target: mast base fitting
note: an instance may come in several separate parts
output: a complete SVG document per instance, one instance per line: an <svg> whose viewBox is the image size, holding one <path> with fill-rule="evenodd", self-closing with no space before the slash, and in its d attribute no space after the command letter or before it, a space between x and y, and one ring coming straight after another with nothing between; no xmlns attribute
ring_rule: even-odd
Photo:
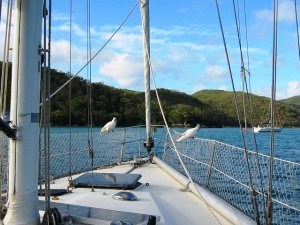
<svg viewBox="0 0 300 225"><path fill-rule="evenodd" d="M144 142L144 147L148 150L146 151L150 152L152 147L154 147L154 143L152 139L151 141Z"/></svg>

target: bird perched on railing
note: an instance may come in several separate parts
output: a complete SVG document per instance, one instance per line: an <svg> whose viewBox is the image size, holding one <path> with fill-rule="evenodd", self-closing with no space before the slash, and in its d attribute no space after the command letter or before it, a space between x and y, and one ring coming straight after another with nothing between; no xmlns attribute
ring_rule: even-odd
<svg viewBox="0 0 300 225"><path fill-rule="evenodd" d="M105 126L101 129L100 134L104 134L109 132L112 131L113 131L113 130L116 126L117 121L115 117L112 119L113 120L105 124Z"/></svg>
<svg viewBox="0 0 300 225"><path fill-rule="evenodd" d="M191 128L187 130L179 136L179 138L175 141L179 142L188 138L193 137L194 137L200 128L200 126L198 123L197 126L193 128Z"/></svg>

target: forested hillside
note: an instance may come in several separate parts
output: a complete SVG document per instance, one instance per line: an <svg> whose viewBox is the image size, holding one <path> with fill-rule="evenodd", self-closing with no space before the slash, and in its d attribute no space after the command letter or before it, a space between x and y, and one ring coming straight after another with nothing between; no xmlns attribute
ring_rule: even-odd
<svg viewBox="0 0 300 225"><path fill-rule="evenodd" d="M128 126L145 124L145 99L144 92L139 92L123 89L119 89L107 86L101 83L92 83L92 100L93 122L95 126L101 126L116 116L118 122L118 126ZM179 125L188 124L193 125L197 123L207 126L218 127L222 126L222 120L231 121L227 125L234 124L234 119L227 119L225 115L221 112L217 112L214 107L203 103L194 97L180 92L163 89L159 89L158 91L167 120L172 125ZM87 81L77 76L71 83L72 92L71 99L71 111L72 109L71 124L79 126L83 126L87 124L88 99L87 90ZM68 87L67 87L51 100L51 106L52 116L51 121L52 125L67 125L69 121L68 107L69 103L69 95ZM163 124L163 119L158 105L156 96L154 91L151 91L151 112L153 124ZM53 71L51 75L52 77L52 93L61 85L67 81L69 77L57 71Z"/></svg>
<svg viewBox="0 0 300 225"><path fill-rule="evenodd" d="M238 120L232 92L213 90L204 90L191 95L172 90L160 89L158 91L169 125L178 126L188 125L193 126L199 122L202 126L213 127L238 126ZM118 121L118 126L128 126L141 124L145 124L145 114L144 93L123 89L119 89L107 86L101 83L92 83L92 100L93 122L95 126L101 126L115 116ZM250 114L251 111L247 103L248 97L241 93L237 93L237 97L238 109L240 113L240 119L244 125L245 118L243 113L245 109L248 126L252 123L250 117L255 126L262 122L269 121L270 99L254 95L249 96L253 106L251 118ZM72 116L72 124L82 126L87 124L87 110L88 106L87 83L84 79L77 77L72 82L72 96L71 100ZM300 126L300 114L295 105L282 102L276 102L276 116L278 123L277 125L287 127ZM52 117L51 121L53 125L68 125L68 87L65 90L57 96L52 99ZM157 102L155 92L151 90L151 111L153 124L163 124L163 120ZM53 70L52 75L52 90L54 91L69 78L63 74ZM243 98L245 103L245 108L243 105Z"/></svg>
<svg viewBox="0 0 300 225"><path fill-rule="evenodd" d="M281 100L279 101L285 103L286 103L294 105L296 105L300 106L300 96L294 96L289 98Z"/></svg>
<svg viewBox="0 0 300 225"><path fill-rule="evenodd" d="M242 121L244 121L244 116L246 113L246 120L249 124L251 118L255 126L263 122L268 122L270 119L270 98L253 95L248 96L240 92L236 92L236 96L239 114ZM210 105L214 105L217 109L217 110L222 112L226 115L237 115L236 109L234 101L234 97L233 92L224 91L220 90L204 90L198 92L192 95L199 100ZM281 101L276 101L275 108L275 115L277 126L287 127L300 126L300 115L298 110L296 106L292 104L287 104ZM252 104L252 112L247 103L250 101Z"/></svg>
<svg viewBox="0 0 300 225"><path fill-rule="evenodd" d="M168 123L172 126L195 126L198 122L203 127L213 127L238 126L238 121L232 92L213 90L204 90L191 95L172 90L160 89L158 91ZM119 89L105 85L102 83L92 83L92 108L93 126L102 126L113 117L117 118L118 126L128 126L145 124L145 114L144 93L125 89ZM69 86L67 86L59 93L51 99L51 122L52 126L67 126L70 121L73 126L86 126L88 123L88 82L80 77L75 77L71 83L71 97L69 94ZM290 127L300 126L300 115L299 108L296 104L281 102L277 102L276 107L277 108L276 115L281 126ZM268 111L270 106L270 102L269 98L250 95L253 106L252 117L254 126L268 119ZM55 70L51 70L51 94L71 77L61 72ZM151 111L153 124L163 124L163 120L157 102L155 92L151 90ZM238 92L237 97L238 106L242 123L244 123L244 117L242 113L244 109L243 104L243 94ZM246 120L250 125L250 111L249 107L245 107L245 111L247 115ZM8 104L10 103L10 81L9 79ZM71 109L71 121L69 120L69 98Z"/></svg>

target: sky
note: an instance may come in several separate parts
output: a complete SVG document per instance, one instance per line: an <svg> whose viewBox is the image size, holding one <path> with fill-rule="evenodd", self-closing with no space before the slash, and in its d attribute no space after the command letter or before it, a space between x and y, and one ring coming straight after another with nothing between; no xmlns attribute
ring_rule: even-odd
<svg viewBox="0 0 300 225"><path fill-rule="evenodd" d="M216 9L215 0L150 0L150 36L151 60L154 77L158 88L165 88L191 94L204 89L213 89L233 91ZM242 50L245 66L250 75L247 72L248 90L257 95L271 97L273 40L273 0L235 0L239 19ZM143 54L143 41L140 8L139 3L128 20L116 35L96 57L92 62L91 66L92 82L100 82L113 87L140 91L144 91ZM51 60L52 68L75 74L87 63L87 0L72 0L72 9L71 36L70 32L70 0L52 0L52 19ZM277 99L288 98L300 94L299 57L297 42L297 32L293 0L279 0L278 46L277 73ZM125 18L135 4L137 0L90 0L91 8L90 22L91 42L91 54L94 55L104 44ZM235 90L242 91L246 87L242 85L241 72L241 60L232 0L219 0L219 4L222 21L230 62ZM0 44L2 44L5 25L5 14L1 21L1 30ZM84 69L79 75L88 80L88 70ZM6 7L4 0L3 10Z"/></svg>

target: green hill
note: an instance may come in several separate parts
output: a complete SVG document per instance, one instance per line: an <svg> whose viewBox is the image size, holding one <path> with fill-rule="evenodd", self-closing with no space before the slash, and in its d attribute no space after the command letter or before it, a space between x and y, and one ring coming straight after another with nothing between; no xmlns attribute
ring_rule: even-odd
<svg viewBox="0 0 300 225"><path fill-rule="evenodd" d="M167 120L170 125L177 126L189 125L194 126L199 123L203 126L212 127L239 126L232 92L213 90L203 90L191 95L173 90L159 89L158 91L160 98ZM101 83L91 83L92 93L92 112L93 126L102 126L113 117L117 117L118 126L129 126L145 124L145 97L143 92L114 88ZM88 82L84 79L80 77L75 77L71 83L71 98L70 102L71 110L71 122L72 126L86 126L88 123ZM68 126L69 122L69 87L65 87L64 89L51 99L51 124L54 126ZM282 101L281 101L276 104L278 118L281 126L288 127L300 127L300 106ZM269 109L270 100L265 97L250 95L253 106L253 110L252 114L253 124L256 125L265 120ZM51 69L51 94L56 90L71 77L57 70ZM151 90L151 115L153 124L163 124L163 119L157 101L155 92ZM240 112L240 119L244 124L244 117L242 113L244 109L243 104L243 93L237 93L238 108ZM249 107L245 107L245 111L247 115L246 120L250 125L250 111ZM10 79L9 79L7 103L10 104Z"/></svg>
<svg viewBox="0 0 300 225"><path fill-rule="evenodd" d="M266 122L271 118L267 115L270 115L270 99L266 97L259 96L251 94L247 95L240 92L237 92L236 96L239 114L241 119L244 123L245 119L244 112L245 110L246 120L249 125L250 121L251 123L250 118L252 118L253 125L255 126L263 122ZM233 116L238 114L235 105L233 92L224 91L218 90L203 90L193 94L194 97L201 101L210 105L214 105L218 111L223 112L225 115L235 117ZM279 126L287 127L300 126L300 114L294 105L284 103L280 101L276 101L275 108L275 117L278 123L276 124ZM248 106L248 102L252 102L252 113ZM245 102L245 104L242 103Z"/></svg>
<svg viewBox="0 0 300 225"><path fill-rule="evenodd" d="M295 96L285 99L279 101L285 103L286 103L294 105L296 105L300 106L300 95L299 96Z"/></svg>
<svg viewBox="0 0 300 225"><path fill-rule="evenodd" d="M145 115L144 92L131 91L107 86L101 83L92 83L92 101L93 121L95 126L101 126L111 119L112 117L116 117L118 121L118 126L128 126L145 124ZM159 89L158 91L165 115L170 125L188 125L193 126L199 122L202 126L214 127L231 126L238 126L236 116L228 115L223 112L218 110L215 106L203 102L193 96L181 92L164 89ZM72 125L83 126L87 124L87 104L88 100L87 91L87 81L77 76L72 82L72 98L71 102L72 110ZM51 122L54 125L67 125L69 120L68 117L68 88L66 88L51 100L52 117ZM156 98L155 92L151 90L151 115L153 124L163 124L163 119ZM52 72L52 92L68 80L68 76L54 70Z"/></svg>
<svg viewBox="0 0 300 225"><path fill-rule="evenodd" d="M214 127L239 126L232 92L213 90L206 90L200 91L192 95L172 90L164 89L159 89L158 91L165 115L169 124L174 126L179 125L187 125L194 126L199 122L201 126ZM118 120L118 126L129 126L141 124L145 124L145 115L144 92L140 92L116 88L107 86L101 83L92 83L92 101L93 121L95 126L101 126L115 116ZM82 126L87 124L87 82L83 79L77 76L72 82L72 124ZM53 125L67 125L68 117L68 90L67 88L52 100L52 119L51 121ZM288 127L295 126L300 126L300 114L293 105L280 102L276 102L276 116L280 126ZM269 121L268 115L270 104L270 99L265 97L250 95L249 98L253 104L252 119L253 125L257 125L262 122ZM153 124L163 124L162 116L156 98L155 92L151 90L151 115ZM53 91L63 84L69 77L56 71L52 71L52 87ZM237 95L238 108L240 113L240 118L243 124L245 120L243 113L244 109L243 104L243 94L239 92ZM250 116L250 108L245 106L246 120L248 127L251 123ZM245 103L249 99L245 97Z"/></svg>

